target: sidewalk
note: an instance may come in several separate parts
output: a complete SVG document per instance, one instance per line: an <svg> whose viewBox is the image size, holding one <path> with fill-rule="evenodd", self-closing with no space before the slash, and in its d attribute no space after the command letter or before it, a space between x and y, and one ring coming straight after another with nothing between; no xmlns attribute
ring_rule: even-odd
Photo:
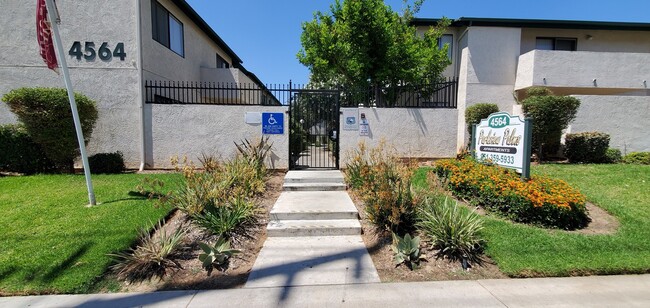
<svg viewBox="0 0 650 308"><path fill-rule="evenodd" d="M650 307L650 275L640 275L575 277L567 278L506 279L496 280L418 282L412 283L382 283L366 284L232 289L228 290L176 291L145 293L35 296L0 298L0 307L203 307L375 307L539 307Z"/></svg>

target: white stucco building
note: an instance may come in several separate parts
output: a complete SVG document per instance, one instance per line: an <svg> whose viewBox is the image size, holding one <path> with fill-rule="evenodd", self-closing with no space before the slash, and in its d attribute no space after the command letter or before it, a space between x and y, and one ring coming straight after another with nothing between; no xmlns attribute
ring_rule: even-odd
<svg viewBox="0 0 650 308"><path fill-rule="evenodd" d="M75 91L85 94L98 103L99 118L88 146L89 154L122 151L128 168L138 168L142 163L155 168L154 150L169 144L184 142L182 135L176 140L159 140L163 134L174 135L192 129L183 127L169 128L161 120L170 118L189 127L193 119L185 119L168 109L173 107L145 104L145 81L153 80L235 83L245 84L249 87L264 87L258 78L242 66L242 61L237 55L184 0L122 0L108 1L90 0L86 1L57 1L61 22L59 27ZM15 88L40 86L45 87L64 87L61 77L47 69L40 56L35 30L35 3L18 0L3 0L1 5L0 24L0 96ZM5 104L0 104L0 125L17 121ZM208 150L218 151L219 142L215 141ZM171 154L161 150L165 155L164 161L168 161ZM232 148L232 140L220 143Z"/></svg>
<svg viewBox="0 0 650 308"><path fill-rule="evenodd" d="M520 110L517 100L525 99L526 89L535 86L546 86L558 95L574 95L582 101L576 120L569 127L568 132L599 131L611 134L610 146L618 148L625 152L636 151L650 151L650 138L646 133L650 120L650 65L650 23L637 23L470 18L455 19L440 43L449 43L452 63L445 72L445 76L459 76L458 101L458 147L466 144L467 133L464 120L464 110L473 104L485 102L498 104L500 110L518 114ZM413 22L421 32L438 23L438 19L417 19Z"/></svg>

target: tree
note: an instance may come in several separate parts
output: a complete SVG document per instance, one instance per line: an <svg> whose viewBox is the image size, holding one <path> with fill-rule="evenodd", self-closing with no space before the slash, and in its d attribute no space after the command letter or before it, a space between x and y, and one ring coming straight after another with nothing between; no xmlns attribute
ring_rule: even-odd
<svg viewBox="0 0 650 308"><path fill-rule="evenodd" d="M395 12L381 0L351 0L343 1L337 0L330 6L331 15L318 11L314 13L314 20L302 24L303 32L301 36L302 48L297 56L300 62L311 70L311 82L332 84L333 83L346 89L360 89L372 86L392 87L408 84L434 82L439 80L442 72L450 63L447 57L447 46L439 50L438 41L445 27L449 25L449 20L443 19L437 27L431 28L422 36L417 36L415 27L410 24L412 17L418 10L423 1L416 1L413 6L408 5L401 16Z"/></svg>

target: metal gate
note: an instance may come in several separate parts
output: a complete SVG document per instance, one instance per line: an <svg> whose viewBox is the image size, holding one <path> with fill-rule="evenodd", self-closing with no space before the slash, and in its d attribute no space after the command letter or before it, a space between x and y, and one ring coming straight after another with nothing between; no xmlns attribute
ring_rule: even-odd
<svg viewBox="0 0 650 308"><path fill-rule="evenodd" d="M290 93L289 124L289 154L291 170L312 169L339 169L340 99L340 90L291 89Z"/></svg>

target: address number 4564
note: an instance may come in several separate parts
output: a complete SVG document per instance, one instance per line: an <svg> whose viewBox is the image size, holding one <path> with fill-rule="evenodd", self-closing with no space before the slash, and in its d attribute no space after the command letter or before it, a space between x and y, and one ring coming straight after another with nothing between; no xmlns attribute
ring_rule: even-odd
<svg viewBox="0 0 650 308"><path fill-rule="evenodd" d="M124 61L126 57L126 54L124 50L124 43L117 43L113 50L110 49L107 42L103 42L100 47L96 51L94 42L86 42L82 50L81 42L75 41L69 51L69 55L75 57L79 60L83 57L85 60L90 61L94 60L97 56L104 61L109 61L113 57L120 58L121 61Z"/></svg>

